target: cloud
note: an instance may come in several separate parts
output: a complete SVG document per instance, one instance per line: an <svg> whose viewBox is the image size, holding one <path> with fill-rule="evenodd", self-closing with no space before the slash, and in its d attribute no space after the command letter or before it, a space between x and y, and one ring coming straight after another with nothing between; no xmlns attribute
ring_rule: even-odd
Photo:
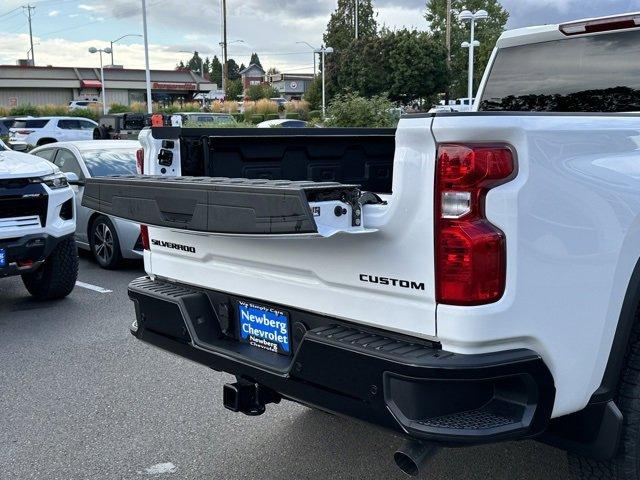
<svg viewBox="0 0 640 480"><path fill-rule="evenodd" d="M50 17L55 17L59 15L60 13L60 11L58 10L53 10L48 13L49 18Z"/></svg>
<svg viewBox="0 0 640 480"><path fill-rule="evenodd" d="M78 4L78 9L91 12L102 12L106 10L105 6L104 5L92 4L93 5L85 4Z"/></svg>

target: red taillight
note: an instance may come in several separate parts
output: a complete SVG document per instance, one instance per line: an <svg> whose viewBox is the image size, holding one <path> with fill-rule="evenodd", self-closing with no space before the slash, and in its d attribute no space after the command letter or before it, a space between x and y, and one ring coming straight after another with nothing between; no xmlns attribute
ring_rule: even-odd
<svg viewBox="0 0 640 480"><path fill-rule="evenodd" d="M457 305L477 305L495 302L503 295L506 277L506 243L504 233L486 219L484 207L487 191L508 181L514 175L515 165L511 149L505 146L469 146L448 144L439 146L436 177L435 235L436 295L438 303Z"/></svg>
<svg viewBox="0 0 640 480"><path fill-rule="evenodd" d="M28 135L34 132L33 130L17 130L16 133L19 134L24 135Z"/></svg>
<svg viewBox="0 0 640 480"><path fill-rule="evenodd" d="M560 25L560 31L567 36L577 35L591 33L595 33L635 28L640 26L640 14L618 16L571 23Z"/></svg>
<svg viewBox="0 0 640 480"><path fill-rule="evenodd" d="M141 148L136 151L136 169L138 174L140 175L144 174L144 149Z"/></svg>
<svg viewBox="0 0 640 480"><path fill-rule="evenodd" d="M150 244L149 237L148 226L144 225L140 225L140 233L142 245L144 250L150 250Z"/></svg>

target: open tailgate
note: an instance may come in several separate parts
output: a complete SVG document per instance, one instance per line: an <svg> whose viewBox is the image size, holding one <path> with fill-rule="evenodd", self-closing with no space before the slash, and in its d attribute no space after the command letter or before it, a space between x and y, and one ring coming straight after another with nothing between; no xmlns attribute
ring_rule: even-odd
<svg viewBox="0 0 640 480"><path fill-rule="evenodd" d="M132 175L87 179L82 205L96 211L146 225L215 234L238 235L306 235L327 237L339 232L352 233L364 233L371 230L363 228L362 219L361 193L358 185L348 185L332 182L323 182L195 177L168 177Z"/></svg>

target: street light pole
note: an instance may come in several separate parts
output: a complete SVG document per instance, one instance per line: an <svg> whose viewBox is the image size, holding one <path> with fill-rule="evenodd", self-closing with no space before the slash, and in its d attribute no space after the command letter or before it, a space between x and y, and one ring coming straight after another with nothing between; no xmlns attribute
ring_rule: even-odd
<svg viewBox="0 0 640 480"><path fill-rule="evenodd" d="M113 47L114 43L116 43L121 40L128 37L142 37L142 35L138 34L126 34L110 42L111 48L111 65L114 65L114 58Z"/></svg>
<svg viewBox="0 0 640 480"><path fill-rule="evenodd" d="M357 40L359 37L359 0L355 0L355 39Z"/></svg>
<svg viewBox="0 0 640 480"><path fill-rule="evenodd" d="M322 56L321 60L322 68L322 106L323 118L327 117L326 116L326 78L325 57L327 53L333 53L334 49L331 47L322 46L321 48L316 50L315 53L320 53Z"/></svg>
<svg viewBox="0 0 640 480"><path fill-rule="evenodd" d="M470 42L464 42L462 46L464 48L469 48L469 57L468 90L468 100L470 108L473 104L473 87L474 65L474 50L476 46L479 46L479 42L475 41L475 25L476 21L485 20L488 18L488 13L484 10L479 10L473 14L470 10L465 10L459 13L459 21L470 21Z"/></svg>
<svg viewBox="0 0 640 480"><path fill-rule="evenodd" d="M102 54L103 52L109 54L111 53L111 48L108 47L103 49L98 49L94 47L90 47L88 51L93 54L94 53L99 53L100 59L100 66L101 82L102 94L103 114L107 116L108 110L107 112L106 93L106 87L104 78L104 74Z"/></svg>
<svg viewBox="0 0 640 480"><path fill-rule="evenodd" d="M147 25L146 10L146 0L142 0L143 33L144 41L145 63L146 89L147 103L147 112L151 115L153 112L152 98L151 91L151 86L150 73L149 60L148 37Z"/></svg>

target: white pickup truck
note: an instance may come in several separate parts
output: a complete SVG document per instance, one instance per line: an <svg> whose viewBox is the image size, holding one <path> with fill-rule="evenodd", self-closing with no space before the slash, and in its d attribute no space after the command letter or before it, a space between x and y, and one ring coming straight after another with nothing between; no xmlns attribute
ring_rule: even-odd
<svg viewBox="0 0 640 480"><path fill-rule="evenodd" d="M287 399L370 422L405 435L410 442L395 453L396 462L406 472L414 475L439 445L458 446L534 437L570 451L571 466L579 478L640 479L640 130L640 42L640 13L509 31L500 37L478 92L474 112L404 116L396 131L318 129L279 131L155 128L142 131L144 176L90 180L83 201L87 207L144 224L146 276L131 283L129 292L137 310L132 332L139 339L238 378L223 388L226 407L252 416L264 412L265 405Z"/></svg>

